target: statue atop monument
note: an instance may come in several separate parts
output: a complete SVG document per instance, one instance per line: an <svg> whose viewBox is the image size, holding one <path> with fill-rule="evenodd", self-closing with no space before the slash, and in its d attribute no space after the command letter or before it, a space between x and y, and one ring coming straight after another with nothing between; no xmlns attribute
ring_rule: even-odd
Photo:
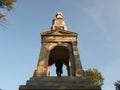
<svg viewBox="0 0 120 90"><path fill-rule="evenodd" d="M63 14L61 12L57 12L56 17L57 18L63 18Z"/></svg>
<svg viewBox="0 0 120 90"><path fill-rule="evenodd" d="M68 30L64 19L63 16L64 15L60 12L58 12L56 13L56 17L57 18L53 19L51 30Z"/></svg>

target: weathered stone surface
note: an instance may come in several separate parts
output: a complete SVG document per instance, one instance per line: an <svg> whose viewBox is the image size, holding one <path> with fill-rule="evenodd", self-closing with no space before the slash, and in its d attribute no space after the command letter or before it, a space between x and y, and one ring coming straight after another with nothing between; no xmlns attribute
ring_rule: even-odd
<svg viewBox="0 0 120 90"><path fill-rule="evenodd" d="M27 81L26 85L24 85L20 86L20 89L18 90L35 90L50 89L57 89L55 90L60 89L66 89L64 90L68 89L72 89L85 90L101 90L101 88L93 85L91 81L88 79L83 77L79 78L81 77L33 77L28 81Z"/></svg>

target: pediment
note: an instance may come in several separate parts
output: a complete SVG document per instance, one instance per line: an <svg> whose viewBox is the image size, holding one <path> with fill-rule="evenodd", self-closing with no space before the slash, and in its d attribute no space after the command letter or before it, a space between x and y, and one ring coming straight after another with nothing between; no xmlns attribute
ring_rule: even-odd
<svg viewBox="0 0 120 90"><path fill-rule="evenodd" d="M41 35L77 35L77 33L64 30L49 30L51 31L42 32Z"/></svg>

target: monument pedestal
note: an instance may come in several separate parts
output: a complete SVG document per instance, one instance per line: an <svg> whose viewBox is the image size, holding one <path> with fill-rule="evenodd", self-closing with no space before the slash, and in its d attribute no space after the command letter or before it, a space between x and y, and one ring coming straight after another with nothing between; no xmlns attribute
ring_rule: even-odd
<svg viewBox="0 0 120 90"><path fill-rule="evenodd" d="M26 85L21 85L19 88L19 90L41 90L48 89L46 90L53 89L58 90L58 89L62 90L60 89L66 89L64 90L68 89L72 89L77 90L75 89L82 90L101 90L101 88L93 85L93 84L89 79L82 77L32 77L31 79L27 81Z"/></svg>

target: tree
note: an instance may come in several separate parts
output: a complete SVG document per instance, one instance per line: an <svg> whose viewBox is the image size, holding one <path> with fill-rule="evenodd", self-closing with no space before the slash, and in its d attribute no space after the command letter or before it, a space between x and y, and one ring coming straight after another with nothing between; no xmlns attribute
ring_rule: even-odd
<svg viewBox="0 0 120 90"><path fill-rule="evenodd" d="M0 0L0 24L3 23L6 18L6 14L2 12L5 11L10 11L14 9L14 3L17 1L15 0Z"/></svg>
<svg viewBox="0 0 120 90"><path fill-rule="evenodd" d="M90 78L90 80L92 80L94 85L96 86L100 86L104 85L103 80L104 82L104 79L102 75L98 70L99 69L89 69L84 72L84 76Z"/></svg>
<svg viewBox="0 0 120 90"><path fill-rule="evenodd" d="M120 90L120 80L116 80L118 81L114 83L114 84L116 88L116 90Z"/></svg>

